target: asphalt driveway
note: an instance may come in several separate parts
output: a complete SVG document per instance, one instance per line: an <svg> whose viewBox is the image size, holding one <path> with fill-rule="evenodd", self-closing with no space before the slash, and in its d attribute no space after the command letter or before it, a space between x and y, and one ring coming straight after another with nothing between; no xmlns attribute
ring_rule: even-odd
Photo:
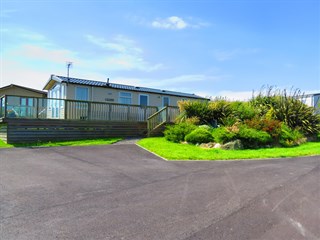
<svg viewBox="0 0 320 240"><path fill-rule="evenodd" d="M115 239L146 240L207 239L222 240L235 239L240 240L257 239L266 240L277 239L320 239L320 157L254 161L178 162L167 162L132 144L121 144L104 146L76 147L0 149L0 218L1 224L0 239L78 239Z"/></svg>

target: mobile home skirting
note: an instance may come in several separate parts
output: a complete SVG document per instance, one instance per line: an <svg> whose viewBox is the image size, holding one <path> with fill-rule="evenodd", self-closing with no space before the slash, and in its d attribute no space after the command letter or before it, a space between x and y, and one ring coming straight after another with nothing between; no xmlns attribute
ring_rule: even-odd
<svg viewBox="0 0 320 240"><path fill-rule="evenodd" d="M4 119L1 125L1 138L11 144L14 143L24 143L42 141L53 141L76 140L100 138L115 137L142 137L147 135L147 122L134 122L130 121L126 122L122 121L85 121L77 120L77 121L50 119Z"/></svg>

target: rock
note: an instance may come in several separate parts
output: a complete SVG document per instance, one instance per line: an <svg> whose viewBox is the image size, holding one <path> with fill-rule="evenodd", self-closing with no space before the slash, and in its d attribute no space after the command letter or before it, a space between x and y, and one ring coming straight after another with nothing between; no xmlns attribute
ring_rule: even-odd
<svg viewBox="0 0 320 240"><path fill-rule="evenodd" d="M216 143L213 148L221 148L223 146L219 143Z"/></svg>
<svg viewBox="0 0 320 240"><path fill-rule="evenodd" d="M214 142L211 142L207 143L203 143L199 145L200 147L205 148L214 148L215 144Z"/></svg>
<svg viewBox="0 0 320 240"><path fill-rule="evenodd" d="M243 146L240 140L237 139L237 140L230 142L227 143L221 146L221 149L228 150L236 150L243 149Z"/></svg>

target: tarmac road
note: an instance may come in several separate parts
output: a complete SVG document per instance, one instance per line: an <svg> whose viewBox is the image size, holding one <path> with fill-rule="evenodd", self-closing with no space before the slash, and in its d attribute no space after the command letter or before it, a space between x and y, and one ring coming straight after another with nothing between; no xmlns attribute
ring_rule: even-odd
<svg viewBox="0 0 320 240"><path fill-rule="evenodd" d="M105 146L75 147L0 149L0 239L8 240L37 239L45 240L58 239L118 239L141 240L211 239L218 240L240 240L257 239L261 240L320 239L320 156L288 159L259 160L255 161L167 162L131 143Z"/></svg>

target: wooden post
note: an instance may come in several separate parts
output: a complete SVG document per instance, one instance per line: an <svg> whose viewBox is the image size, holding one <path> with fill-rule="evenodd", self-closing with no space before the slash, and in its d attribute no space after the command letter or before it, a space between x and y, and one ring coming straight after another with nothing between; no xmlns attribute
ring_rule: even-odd
<svg viewBox="0 0 320 240"><path fill-rule="evenodd" d="M36 117L38 120L39 116L39 98L36 98Z"/></svg>
<svg viewBox="0 0 320 240"><path fill-rule="evenodd" d="M127 105L127 121L131 120L130 119L130 107L131 106Z"/></svg>
<svg viewBox="0 0 320 240"><path fill-rule="evenodd" d="M111 120L111 116L112 106L114 105L110 104L107 106L109 107L108 116L108 120Z"/></svg>
<svg viewBox="0 0 320 240"><path fill-rule="evenodd" d="M148 120L147 119L146 111L147 107L145 105L144 110L144 121Z"/></svg>
<svg viewBox="0 0 320 240"><path fill-rule="evenodd" d="M68 117L68 112L67 114L68 107L67 106L68 104L68 100L64 100L64 119L66 120Z"/></svg>
<svg viewBox="0 0 320 240"><path fill-rule="evenodd" d="M168 110L168 106L166 106L166 121L167 123L169 119Z"/></svg>
<svg viewBox="0 0 320 240"><path fill-rule="evenodd" d="M87 116L88 114L87 119L88 120L92 119L91 118L91 102L88 102L88 111Z"/></svg>
<svg viewBox="0 0 320 240"><path fill-rule="evenodd" d="M4 99L5 103L4 112L4 118L7 118L7 106L8 102L7 97L9 97L5 95Z"/></svg>

